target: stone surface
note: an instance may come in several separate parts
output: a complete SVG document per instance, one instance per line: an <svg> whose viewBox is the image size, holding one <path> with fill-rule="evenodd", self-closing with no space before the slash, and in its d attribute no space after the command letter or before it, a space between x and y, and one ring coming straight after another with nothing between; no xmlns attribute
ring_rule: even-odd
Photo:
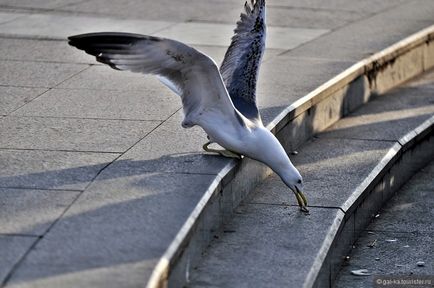
<svg viewBox="0 0 434 288"><path fill-rule="evenodd" d="M301 58L283 57L279 56L271 59L263 64L261 67L258 84L257 98L258 104L261 110L261 116L265 125L273 120L282 110L294 102L307 94L320 85L324 83L337 74L343 71L351 65L350 62L311 58Z"/></svg>
<svg viewBox="0 0 434 288"><path fill-rule="evenodd" d="M369 230L393 232L408 232L416 235L419 233L431 233L434 237L434 228L432 225L432 220L434 216L434 181L432 181L432 174L428 173L418 173L408 182L404 186L399 193L390 200L385 208L380 214L381 219L375 223ZM431 173L434 166L431 164Z"/></svg>
<svg viewBox="0 0 434 288"><path fill-rule="evenodd" d="M185 40L221 63L242 7L238 0L213 1L189 0L172 1L124 0L115 1L95 0L0 0L0 86L3 91L18 86L47 88L51 90L36 99L24 93L15 99L0 97L5 115L26 104L7 118L0 115L1 140L9 149L0 148L0 187L9 187L1 191L22 191L16 187L27 188L21 195L8 193L8 198L2 199L18 220L0 226L21 233L43 233L74 196L80 194L78 199L40 241L13 273L6 287L143 287L156 263L218 172L229 160L203 153L201 146L206 140L206 134L198 127L186 131L179 126L182 117L180 100L154 78L126 72L121 73L97 63L94 58L68 46L66 39L68 35L103 30L125 31L168 36ZM269 0L267 4L268 46L261 71L258 97L265 124L288 106L369 53L375 52L432 23L431 4L422 0L367 0L363 1L347 0ZM275 175L270 181L273 187L261 194L274 196L268 204L247 204L235 232L227 231L223 236L240 237L248 236L247 240L234 242L243 259L249 255L258 256L264 278L282 282L291 278L274 280L272 276L292 271L298 284L303 278L298 272L300 267L310 267L316 252L312 247L321 244L323 239L316 236L329 230L329 221L342 212L334 208L311 208L311 216L300 215L296 207L283 206L281 202L295 204L294 196ZM302 168L306 183L306 193L311 203L328 206L344 201L343 197L383 152L391 142L326 139L327 145L309 144L312 150L317 145L314 159L301 152L293 161ZM0 274L5 275L31 245L16 238L7 244L0 243ZM363 160L360 168L347 177L330 178L331 171L341 174L348 171L350 161ZM46 149L66 149L128 152L124 154L52 151ZM152 125L143 127L144 120L167 121L149 134ZM261 169L258 164L245 170L238 182L248 184L248 172ZM276 257L281 250L282 259L260 252L259 248L270 249L270 242L276 250L270 253ZM248 241L257 241L256 250L251 254L245 253ZM329 178L343 188L333 190L333 186L324 187ZM14 209L29 200L34 206ZM264 263L280 265L272 272ZM243 194L239 191L231 191L234 199ZM46 212L31 217L39 208ZM302 258L304 250L311 252L310 256ZM4 248L13 258L4 257ZM258 241L257 234L269 241ZM17 150L17 148L38 149L44 150ZM208 226L214 219L206 219ZM319 168L325 162L326 170ZM254 225L251 230L245 224ZM36 191L28 188L46 189Z"/></svg>
<svg viewBox="0 0 434 288"><path fill-rule="evenodd" d="M0 235L0 283L3 283L6 277L16 263L18 263L21 258L37 239L37 237L22 236L18 236Z"/></svg>
<svg viewBox="0 0 434 288"><path fill-rule="evenodd" d="M299 170L304 179L304 192L309 201L309 205L313 206L330 207L340 207L377 164L380 159L385 155L393 143L377 141L366 141L342 139L314 139L303 145L303 148L298 151L298 155L291 156L293 163ZM268 203L279 204L284 203L297 204L295 197L286 185L276 176L273 180L273 185L267 193L262 193L256 197L254 201L260 203Z"/></svg>
<svg viewBox="0 0 434 288"><path fill-rule="evenodd" d="M48 234L42 239L13 276L7 287L43 287L60 285L68 287L118 287L121 282L130 287L142 286L150 275L154 266L186 219L214 177L201 175L154 173L146 173L138 167L123 170L113 167L105 170L82 195Z"/></svg>
<svg viewBox="0 0 434 288"><path fill-rule="evenodd" d="M430 89L428 88L434 89L434 70L432 69L428 72L423 74L418 77L417 77L411 81L404 83L403 87L418 87L422 89Z"/></svg>
<svg viewBox="0 0 434 288"><path fill-rule="evenodd" d="M426 20L402 19L390 19L386 22L383 17L388 12L384 12L376 15L370 18L355 22L327 34L327 37L321 37L314 40L285 54L289 57L314 57L341 60L360 60L389 46L401 40L403 35L409 35L414 33L433 24L433 21ZM340 39L346 39L342 42ZM406 14L410 15L411 11Z"/></svg>
<svg viewBox="0 0 434 288"><path fill-rule="evenodd" d="M48 63L12 61L0 61L0 70L4 72L0 74L0 85L34 87L50 88L57 85L88 67L88 65L78 64L52 63Z"/></svg>
<svg viewBox="0 0 434 288"><path fill-rule="evenodd" d="M416 0L414 1L409 1L403 5L400 5L391 9L386 12L384 16L385 20L394 19L402 19L425 20L432 21L434 14L434 2L429 0ZM423 7L423 9L419 8Z"/></svg>
<svg viewBox="0 0 434 288"><path fill-rule="evenodd" d="M163 37L174 39L191 44L203 45L228 46L233 33L234 25L230 24L200 23L180 23L159 31L153 34ZM325 33L329 30L321 29L291 28L281 27L268 27L267 32L267 48L278 49L290 49L296 47ZM291 37L284 37L287 35L291 35Z"/></svg>
<svg viewBox="0 0 434 288"><path fill-rule="evenodd" d="M0 188L0 234L8 234L43 235L47 230L61 215L80 193L76 191L54 191L42 190L22 189Z"/></svg>
<svg viewBox="0 0 434 288"><path fill-rule="evenodd" d="M65 39L69 36L83 33L109 31L125 31L144 34L150 34L172 24L170 22L138 20L123 20L107 18L102 18L86 16L71 16L52 14L40 14L37 13L16 19L6 23L0 24L0 34L9 35L17 35L27 37L31 36L36 37L40 37L52 39Z"/></svg>
<svg viewBox="0 0 434 288"><path fill-rule="evenodd" d="M269 4L267 12L267 25L281 26L298 27L320 29L330 29L330 30L347 25L349 23L354 22L367 16L367 12L357 11L347 11L328 9L312 9L304 7L284 6L277 2L275 7L272 2L266 2ZM230 22L229 18L227 22Z"/></svg>
<svg viewBox="0 0 434 288"><path fill-rule="evenodd" d="M382 11L386 11L391 8L407 1L403 0L395 0L387 1L377 0L357 1L335 0L326 1L318 0L308 0L304 1L292 0L276 0L274 1L270 1L270 5L279 5L293 7L300 7L309 8L315 10L321 10L323 9L328 10L361 11L367 13L374 13Z"/></svg>
<svg viewBox="0 0 434 288"><path fill-rule="evenodd" d="M58 88L67 88L99 90L113 90L122 91L141 90L143 91L156 89L152 87L158 87L160 93L167 93L174 94L167 88L162 89L162 85L156 80L154 76L146 75L124 71L117 71L105 66L99 65L97 66L92 66L74 77L62 83Z"/></svg>
<svg viewBox="0 0 434 288"><path fill-rule="evenodd" d="M104 0L94 0L92 1L85 1L61 9L61 10L108 15L123 18L127 17L132 18L144 19L158 21L162 19L177 22L185 22L195 20L204 20L209 21L215 18L215 14L220 14L231 13L232 22L239 18L242 3L238 2L233 4L223 1L206 2L198 0L193 1L183 0L175 2L168 0L156 1L127 0L123 0L108 2ZM233 10L238 7L237 11Z"/></svg>
<svg viewBox="0 0 434 288"><path fill-rule="evenodd" d="M341 120L319 136L330 138L352 138L370 140L377 140L396 141L433 115L434 109L433 89L400 89L386 95L378 97L374 99L347 117Z"/></svg>
<svg viewBox="0 0 434 288"><path fill-rule="evenodd" d="M19 188L58 189L66 189L81 190L85 189L88 185L101 170L119 156L118 154L108 153L61 152L57 151L0 150L0 187Z"/></svg>
<svg viewBox="0 0 434 288"><path fill-rule="evenodd" d="M124 152L161 123L157 121L138 121L116 120L82 119L34 117L14 117L10 116L3 120L0 129L2 136L0 139L0 148L19 149L33 149L83 151L104 152Z"/></svg>
<svg viewBox="0 0 434 288"><path fill-rule="evenodd" d="M94 64L95 62L93 58L79 50L68 45L66 41L38 40L28 39L0 38L0 60L32 61L51 62L61 62L84 63Z"/></svg>
<svg viewBox="0 0 434 288"><path fill-rule="evenodd" d="M134 120L155 120L162 121L167 119L171 115L181 108L181 101L178 96L167 89L163 88L161 83L155 83L155 85L150 85L147 90L133 91L100 90L84 89L52 89L37 99L26 105L14 113L15 116L30 116L61 117L111 119ZM129 127L134 127L138 125L147 125L151 127L159 122L134 122L128 121L124 123ZM119 133L123 133L123 129L119 127ZM121 122L116 125L122 125ZM131 137L132 140L137 137Z"/></svg>
<svg viewBox="0 0 434 288"><path fill-rule="evenodd" d="M48 89L38 88L30 88L14 87L0 86L0 115L6 115L24 105L45 92Z"/></svg>
<svg viewBox="0 0 434 288"><path fill-rule="evenodd" d="M67 6L75 3L84 2L81 0L17 0L19 1L13 0L1 0L0 5L3 5L8 7L21 8L40 8L44 9L53 8L57 8Z"/></svg>
<svg viewBox="0 0 434 288"><path fill-rule="evenodd" d="M25 14L15 13L0 12L0 24L9 22L10 21L14 20L23 16L25 16Z"/></svg>
<svg viewBox="0 0 434 288"><path fill-rule="evenodd" d="M183 118L183 113L179 111L126 153L113 165L136 167L148 172L155 171L184 173L217 174L230 160L213 153L207 153L203 151L202 146L207 142L206 133L198 126L187 129L182 128L180 124Z"/></svg>
<svg viewBox="0 0 434 288"><path fill-rule="evenodd" d="M326 236L328 229L336 216L344 213L336 209L328 209L312 208L310 216L303 214L297 208L278 205L246 204L239 207L236 212L236 217L225 226L222 235L216 236L206 253L203 261L197 269L192 271L190 287L302 287L305 279L305 273L299 272L309 270L316 256L317 250ZM267 181L258 187L257 192L267 193L271 183Z"/></svg>
<svg viewBox="0 0 434 288"><path fill-rule="evenodd" d="M432 227L434 193L433 192L434 181L431 174L434 170L434 162L420 172L416 174L387 204L379 213L379 217L372 222L356 243L356 248L352 251L348 265L343 267L338 278L336 287L368 287L372 282L372 276L364 277L351 276L350 271L356 269L367 269L374 275L433 275L434 269L432 262L434 231ZM425 266L420 268L417 264L420 260L425 262ZM367 246L375 241L373 249Z"/></svg>

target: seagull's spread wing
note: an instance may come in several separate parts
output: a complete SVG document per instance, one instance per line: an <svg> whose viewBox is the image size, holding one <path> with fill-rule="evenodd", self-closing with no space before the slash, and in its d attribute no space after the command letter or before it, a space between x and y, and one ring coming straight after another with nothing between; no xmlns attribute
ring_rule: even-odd
<svg viewBox="0 0 434 288"><path fill-rule="evenodd" d="M105 32L103 33L91 33L69 37L69 44L90 54L96 56L97 61L104 63L115 69L157 75L163 83L176 93L181 96L185 115L183 126L189 126L196 124L195 118L211 107L223 116L236 117L234 108L228 95L216 65L210 58L191 47L177 41L144 35L127 33Z"/></svg>
<svg viewBox="0 0 434 288"><path fill-rule="evenodd" d="M251 0L251 5L245 2L245 13L241 13L241 19L237 22L237 26L230 46L227 51L220 70L223 79L234 105L244 116L252 120L260 120L259 112L256 103L256 84L258 72L265 46L266 29L265 20L265 0Z"/></svg>

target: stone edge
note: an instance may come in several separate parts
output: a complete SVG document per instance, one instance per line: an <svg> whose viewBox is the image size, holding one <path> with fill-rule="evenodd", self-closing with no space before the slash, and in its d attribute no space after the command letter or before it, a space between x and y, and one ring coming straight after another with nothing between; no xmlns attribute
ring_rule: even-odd
<svg viewBox="0 0 434 288"><path fill-rule="evenodd" d="M372 94L381 94L434 67L434 25L433 25L355 64L284 109L267 127L278 137L288 152L299 146L313 135L325 129L353 110L367 102ZM253 188L271 173L270 169L251 159L245 158L239 162L232 160L220 172L204 194L164 254L159 260L146 286L152 288L173 286L180 287L189 282L189 271L199 260L202 253L211 240L214 234L231 216L232 212ZM355 236L342 238L350 227L356 229L355 216L361 204L361 197L374 188L376 182L390 170L401 154L413 147L422 137L415 129L413 136L407 135L398 143L394 146L368 177L355 191L345 204L343 209L346 214L343 219L335 219L336 229L330 229L327 240L323 244L305 282L304 287L317 287L327 275L327 283L332 283L331 270L335 270L335 265L325 265L337 261L337 256L346 254L337 252L348 245L338 245L340 249L335 249L339 238L353 241ZM375 178L372 173L377 173Z"/></svg>
<svg viewBox="0 0 434 288"><path fill-rule="evenodd" d="M434 116L404 136L394 144L371 172L359 186L355 188L352 194L341 208L345 217L337 216L329 230L326 237L306 278L303 287L332 287L341 266L359 235L374 217L379 209L420 169L434 159Z"/></svg>

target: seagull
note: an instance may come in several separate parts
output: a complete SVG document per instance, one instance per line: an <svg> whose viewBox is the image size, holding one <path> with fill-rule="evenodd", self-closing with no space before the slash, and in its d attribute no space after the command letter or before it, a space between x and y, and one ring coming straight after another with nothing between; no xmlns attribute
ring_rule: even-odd
<svg viewBox="0 0 434 288"><path fill-rule="evenodd" d="M220 68L211 58L192 47L175 40L138 34L114 32L89 33L69 37L69 44L96 57L97 61L106 64L115 69L156 75L161 82L181 97L184 115L181 127L188 128L198 125L207 133L209 141L202 148L208 152L216 152L224 156L238 158L243 155L261 162L271 168L294 193L301 211L308 212L306 198L302 191L303 187L302 177L275 136L263 125L256 102L256 85L258 73L265 47L266 30L265 17L265 0L251 0L251 3L245 2L244 9L237 24L229 47ZM212 142L221 145L225 150L212 149L208 147Z"/></svg>

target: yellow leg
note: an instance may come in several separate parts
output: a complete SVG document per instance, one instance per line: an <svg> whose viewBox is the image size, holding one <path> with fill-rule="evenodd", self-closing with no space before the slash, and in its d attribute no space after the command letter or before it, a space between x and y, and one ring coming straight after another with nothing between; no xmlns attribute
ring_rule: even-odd
<svg viewBox="0 0 434 288"><path fill-rule="evenodd" d="M212 142L208 142L203 145L203 149L207 152L217 153L225 157L232 158L241 159L241 155L229 150L221 150L208 148L208 147L211 143Z"/></svg>

